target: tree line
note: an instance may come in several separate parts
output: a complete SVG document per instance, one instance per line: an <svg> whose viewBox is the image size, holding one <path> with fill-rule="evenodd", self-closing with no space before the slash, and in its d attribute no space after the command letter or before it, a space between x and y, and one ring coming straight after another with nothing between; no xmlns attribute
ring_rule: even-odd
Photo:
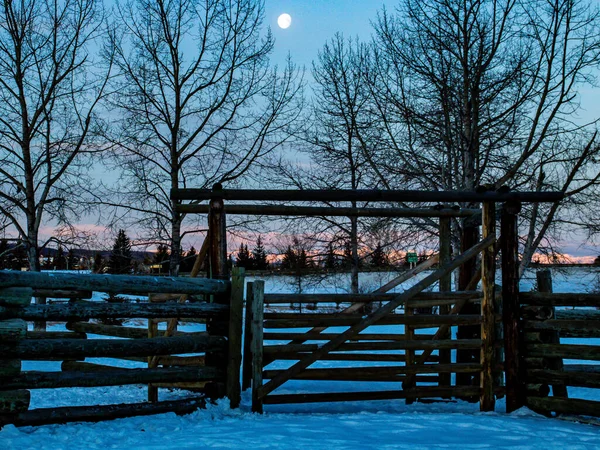
<svg viewBox="0 0 600 450"><path fill-rule="evenodd" d="M566 200L548 205L525 205L520 217L521 273L537 252L558 253L563 230L576 227L592 237L600 231L596 215L600 175L597 115L581 119L582 92L595 88L600 59L600 17L596 3L586 0L468 0L461 2L430 0L399 0L395 10L383 9L372 21L372 37L366 40L335 34L325 43L312 64L310 85L290 58L279 68L269 60L276 43L266 24L263 0L129 0L110 7L99 0L25 0L4 2L0 18L0 231L18 236L31 270L41 270L40 253L49 246L72 247L79 237L74 225L88 212L99 215L99 223L113 230L138 229L135 245L157 246L156 264L165 264L174 276L194 257L183 251L182 241L206 228L202 221L178 212L169 192L174 188L209 188L216 182L229 186L337 189L473 190L479 186L539 191L554 190L564 192ZM275 223L258 223L242 218L230 226L264 232L281 224L283 232L312 241L304 251L333 261L340 251L351 261L352 291L356 293L363 248L385 248L388 254L422 246L434 246L438 225L429 219L370 219L323 217ZM453 253L478 238L478 228L462 220L452 220ZM41 226L58 225L66 233L41 241ZM246 247L241 257L259 261ZM294 258L304 264L301 250ZM369 206L353 201L352 207ZM100 166L105 176L96 178Z"/></svg>

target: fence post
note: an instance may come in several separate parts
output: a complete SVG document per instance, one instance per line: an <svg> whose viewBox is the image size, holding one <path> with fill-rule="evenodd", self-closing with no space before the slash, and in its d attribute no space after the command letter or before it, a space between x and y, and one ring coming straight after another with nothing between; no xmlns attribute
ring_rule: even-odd
<svg viewBox="0 0 600 450"><path fill-rule="evenodd" d="M506 411L509 413L523 406L525 393L524 384L521 378L521 356L520 352L522 339L520 335L519 322L520 318L519 279L518 270L519 266L518 253L518 227L517 220L521 207L520 202L506 202L503 206L501 218L501 243L502 265L502 288L504 343L505 360L504 364L506 387Z"/></svg>
<svg viewBox="0 0 600 450"><path fill-rule="evenodd" d="M493 411L495 406L493 366L495 361L494 356L495 330L495 310L494 306L495 292L495 248L493 244L482 250L482 282L483 298L481 304L481 338L482 342L481 355L482 372L480 378L480 386L481 390L480 399L480 411ZM495 202L483 202L482 213L482 229L483 239L496 235L495 224Z"/></svg>
<svg viewBox="0 0 600 450"><path fill-rule="evenodd" d="M213 188L214 195L210 201L210 208L208 217L209 229L208 233L209 245L210 278L225 280L229 279L229 271L227 263L226 218L223 199L219 194L222 188L220 184L216 183ZM209 335L222 336L228 336L228 322L221 319L211 319L207 320L207 331ZM217 352L206 352L206 365L226 370L228 363L228 359L226 354ZM221 398L226 394L224 384L220 383L212 383L208 391L211 397L216 398ZM230 292L221 294L213 295L211 300L215 303L229 305L230 299Z"/></svg>
<svg viewBox="0 0 600 450"><path fill-rule="evenodd" d="M451 261L451 222L450 218L444 217L439 218L439 266L445 266ZM439 288L440 292L448 292L452 291L452 274L448 274L440 279L439 284ZM451 364L451 350L439 350L440 364ZM439 374L439 386L451 386L451 373ZM448 315L451 309L450 305L443 305L439 307L439 315ZM449 327L446 333L440 335L439 339L451 339L451 331Z"/></svg>
<svg viewBox="0 0 600 450"><path fill-rule="evenodd" d="M226 392L229 399L231 408L238 408L241 400L240 371L242 356L243 307L244 281L245 272L244 268L233 268L232 277L231 297L230 306L228 342L228 360L226 386Z"/></svg>
<svg viewBox="0 0 600 450"><path fill-rule="evenodd" d="M246 286L246 304L245 313L243 355L242 378L242 391L251 388L252 372L252 351L251 347L252 337L252 319L253 315L252 311L253 305L253 282L248 282Z"/></svg>
<svg viewBox="0 0 600 450"><path fill-rule="evenodd" d="M252 358L252 412L263 413L263 400L259 395L259 390L262 386L263 360L263 325L264 303L264 281L258 280L253 283L253 292L251 334L252 340L251 344Z"/></svg>

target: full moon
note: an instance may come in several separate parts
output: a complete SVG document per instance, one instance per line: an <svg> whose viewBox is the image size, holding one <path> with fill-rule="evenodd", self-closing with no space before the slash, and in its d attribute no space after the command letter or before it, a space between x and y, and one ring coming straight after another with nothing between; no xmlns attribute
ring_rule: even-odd
<svg viewBox="0 0 600 450"><path fill-rule="evenodd" d="M277 20L278 26L283 29L285 29L289 28L292 22L292 19L290 15L286 13L284 13L279 16Z"/></svg>

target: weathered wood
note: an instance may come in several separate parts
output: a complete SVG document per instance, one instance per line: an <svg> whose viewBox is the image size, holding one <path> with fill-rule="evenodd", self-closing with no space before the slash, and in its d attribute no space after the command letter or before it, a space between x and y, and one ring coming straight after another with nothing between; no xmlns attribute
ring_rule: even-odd
<svg viewBox="0 0 600 450"><path fill-rule="evenodd" d="M132 339L142 339L148 337L148 329L114 325L107 325L98 323L78 322L68 322L66 328L75 332L82 333L86 333L95 335L108 336ZM203 332L188 333L184 332L176 331L171 334L175 336L207 334ZM38 337L43 339L43 336Z"/></svg>
<svg viewBox="0 0 600 450"><path fill-rule="evenodd" d="M199 335L201 336L182 336L166 338L123 340L119 339L103 339L83 340L79 339L61 340L48 339L32 340L24 340L12 345L0 344L0 353L6 358L37 360L43 360L50 356L61 358L103 357L144 356L204 352L210 350L223 350L227 344L224 337Z"/></svg>
<svg viewBox="0 0 600 450"><path fill-rule="evenodd" d="M337 351L366 351L389 350L428 350L451 349L479 349L481 346L481 340L411 340L391 342L350 342L342 344L337 347ZM301 352L312 352L318 350L322 344L288 344L286 345L268 345L263 347L264 355L277 355L278 353Z"/></svg>
<svg viewBox="0 0 600 450"><path fill-rule="evenodd" d="M252 339L251 343L252 363L252 412L263 413L263 399L260 393L260 389L263 383L262 375L263 369L263 324L264 302L264 281L258 280L252 284L253 295L252 293L252 311L251 334Z"/></svg>
<svg viewBox="0 0 600 450"><path fill-rule="evenodd" d="M265 305L289 304L291 303L302 304L329 303L363 303L386 302L395 298L399 294L381 293L353 294L322 294L265 294ZM443 292L422 292L411 299L412 304L419 305L426 302L430 302L433 307L442 304L453 304L462 299L477 300L481 300L482 296L481 292L476 291L456 292L445 291Z"/></svg>
<svg viewBox="0 0 600 450"><path fill-rule="evenodd" d="M332 352L320 358L320 361L364 361L387 362L405 362L405 355L400 353L389 354L375 353L338 353ZM277 360L299 360L308 355L311 352L291 352L287 353L277 353ZM433 355L428 358L428 362L439 362L439 358L437 355Z"/></svg>
<svg viewBox="0 0 600 450"><path fill-rule="evenodd" d="M95 318L101 319L112 318L135 318L188 317L202 317L225 316L228 311L227 306L207 303L179 304L110 304L89 302L85 303L44 305L31 305L24 308L16 308L0 307L0 319L18 318L26 320L79 321Z"/></svg>
<svg viewBox="0 0 600 450"><path fill-rule="evenodd" d="M231 292L229 324L228 343L228 359L226 385L226 394L230 401L230 408L238 408L241 400L241 395L240 372L242 357L243 309L245 272L243 268L234 268L232 275L232 287Z"/></svg>
<svg viewBox="0 0 600 450"><path fill-rule="evenodd" d="M31 303L33 295L33 289L29 287L6 287L0 289L0 305L20 306L20 307L29 305Z"/></svg>
<svg viewBox="0 0 600 450"><path fill-rule="evenodd" d="M401 303L406 301L461 265L466 261L474 257L482 250L494 242L494 238L492 237L484 240L453 260L450 264L440 268L420 281L410 288L405 291L396 298L362 319L337 337L324 344L316 351L295 364L260 388L260 397L264 397L282 384L288 379L301 372L324 355L334 350L339 346L365 329L387 316Z"/></svg>
<svg viewBox="0 0 600 450"><path fill-rule="evenodd" d="M408 394L406 391L398 390L390 391L345 392L312 393L308 394L278 394L266 396L263 403L267 404L311 403L378 400L405 399ZM467 397L479 395L479 388L475 387L421 387L411 391L409 395L419 398L454 397Z"/></svg>
<svg viewBox="0 0 600 450"><path fill-rule="evenodd" d="M110 372L116 370L120 370L124 368L120 367L94 363L68 360L61 363L61 371L84 372Z"/></svg>
<svg viewBox="0 0 600 450"><path fill-rule="evenodd" d="M141 294L145 295L149 292L163 293L198 294L207 294L226 293L229 288L229 282L225 280L218 280L199 278L139 276L127 275L72 274L66 273L0 271L0 287L30 287L34 289L82 290L128 294Z"/></svg>
<svg viewBox="0 0 600 450"><path fill-rule="evenodd" d="M408 374L468 373L474 373L480 371L482 367L478 364L429 364L425 365L421 365L382 367L337 368L309 369L295 375L289 379L302 380L326 380L349 381L402 381L396 376ZM286 370L265 370L263 373L263 379L273 379L281 374Z"/></svg>
<svg viewBox="0 0 600 450"><path fill-rule="evenodd" d="M570 414L579 415L600 416L600 402L587 400L563 398L559 397L528 397L526 400L526 405L535 411L545 412L549 413L553 412L559 414Z"/></svg>
<svg viewBox="0 0 600 450"><path fill-rule="evenodd" d="M510 191L506 192L492 191L434 191L412 190L346 190L342 189L314 190L254 190L250 189L238 190L229 189L216 191L205 189L171 189L171 198L179 200L209 200L215 198L228 200L263 201L335 202L353 201L360 202L407 202L460 203L501 202L511 200L517 200L523 202L553 202L563 200L564 194L560 192L541 191L526 192Z"/></svg>
<svg viewBox="0 0 600 450"><path fill-rule="evenodd" d="M250 281L248 284L247 282L246 293L245 322L244 327L244 340L242 372L242 391L251 388L252 384L252 352L251 348L252 338L252 321L253 285Z"/></svg>
<svg viewBox="0 0 600 450"><path fill-rule="evenodd" d="M18 427L25 426L35 426L73 422L95 422L137 416L143 416L173 412L179 415L189 414L206 405L206 400L202 398L190 398L190 399L159 402L94 406L60 407L36 409L21 413L15 416L7 418L5 423L11 423Z"/></svg>
<svg viewBox="0 0 600 450"><path fill-rule="evenodd" d="M83 332L69 331L32 331L28 330L25 337L27 339L86 339L87 335ZM69 325L67 322L67 327Z"/></svg>
<svg viewBox="0 0 600 450"><path fill-rule="evenodd" d="M573 310L559 310L555 311L554 317L557 319L566 320L577 320L596 321L600 321L600 310L595 310L575 309Z"/></svg>
<svg viewBox="0 0 600 450"><path fill-rule="evenodd" d="M558 331L561 337L575 337L600 338L600 320L577 320L549 319L551 320L539 321L528 320L523 322L523 329L531 331ZM557 317L561 315L559 313L563 311L557 311Z"/></svg>
<svg viewBox="0 0 600 450"><path fill-rule="evenodd" d="M448 218L440 218L439 223L439 246L440 264L445 265L450 262L452 253L451 244L452 235L451 230L451 220ZM439 280L439 289L440 293L452 291L452 274L450 273ZM441 350L439 353L441 364L447 364L451 363L451 352L448 350ZM450 374L445 373L440 375L440 386L451 386L451 381ZM439 315L449 315L451 308L451 304L440 304L439 311ZM440 335L440 339L451 339L451 333L449 329ZM411 306L413 302L408 302L407 306Z"/></svg>
<svg viewBox="0 0 600 450"><path fill-rule="evenodd" d="M2 383L1 379L6 379L11 378L17 375L21 372L21 360L15 359L0 359L0 384Z"/></svg>
<svg viewBox="0 0 600 450"><path fill-rule="evenodd" d="M157 337L158 331L158 322L153 319L148 319L147 326L147 338L152 339ZM158 387L153 384L148 384L147 388L147 395L148 401L154 403L159 401ZM154 356L149 356L147 359L147 365L149 369L152 369L158 367L158 359Z"/></svg>
<svg viewBox="0 0 600 450"><path fill-rule="evenodd" d="M521 292L519 295L520 303L535 306L566 306L581 307L600 306L600 294L567 293L555 293L533 292Z"/></svg>
<svg viewBox="0 0 600 450"><path fill-rule="evenodd" d="M25 338L27 333L27 323L20 319L14 319L10 320L6 320L0 321L0 343L12 342L16 342Z"/></svg>
<svg viewBox="0 0 600 450"><path fill-rule="evenodd" d="M506 398L506 411L509 413L523 406L525 391L520 363L521 357L521 337L519 328L520 312L518 241L518 231L517 216L520 211L520 203L504 203L501 218L501 225L502 279L503 318L504 340L505 368Z"/></svg>
<svg viewBox="0 0 600 450"><path fill-rule="evenodd" d="M495 341L495 310L494 300L495 296L495 257L494 244L482 250L482 290L484 295L481 305L481 314L482 318L481 329L481 340L482 342L480 359L482 367L480 379L480 411L494 411L495 406L494 385L494 377L493 368L495 361L494 343ZM487 202L483 204L482 218L482 234L484 239L491 236L495 238L496 233L495 224L495 203L491 202Z"/></svg>
<svg viewBox="0 0 600 450"><path fill-rule="evenodd" d="M368 208L299 206L277 205L248 205L227 205L224 209L227 214L240 215L285 216L312 217L316 216L335 217L409 217L413 218L454 217L470 217L478 213L479 209L460 209L446 208L440 209L418 208ZM207 205L195 204L178 204L176 210L183 213L207 214L211 208Z"/></svg>
<svg viewBox="0 0 600 450"><path fill-rule="evenodd" d="M589 366L584 370L577 371L571 370L527 369L528 380L532 382L541 382L556 385L581 387L596 388L600 388L600 366ZM557 396L555 392L553 396Z"/></svg>
<svg viewBox="0 0 600 450"><path fill-rule="evenodd" d="M340 333L318 333L314 332L304 333L267 332L266 332L263 335L265 341L274 340L280 340L287 341L299 339L303 339L307 341L315 340L319 341L332 339ZM362 333L349 340L350 342L355 341L403 341L407 340L406 334L362 334ZM432 339L434 335L426 334L418 334L415 336L419 339Z"/></svg>
<svg viewBox="0 0 600 450"><path fill-rule="evenodd" d="M600 361L600 346L588 345L566 344L540 344L534 343L525 346L527 356L532 357L557 358L583 360L591 360Z"/></svg>
<svg viewBox="0 0 600 450"><path fill-rule="evenodd" d="M0 391L0 422L3 415L8 415L10 416L17 413L28 410L30 402L30 391L21 389L19 390L12 390ZM3 386L6 379L2 383Z"/></svg>
<svg viewBox="0 0 600 450"><path fill-rule="evenodd" d="M414 348L406 348L405 353L406 359L405 364L408 368L412 368L415 362L415 355ZM402 385L402 389L405 391L413 390L416 386L415 377L404 378ZM405 330L407 341L413 341L415 333L415 329L408 322L405 326ZM409 319L413 318L414 312L414 308L411 308L405 305L405 318ZM408 405L413 403L416 398L408 394L404 402ZM343 344L337 349L341 351L341 347L349 344Z"/></svg>
<svg viewBox="0 0 600 450"><path fill-rule="evenodd" d="M432 315L418 315L414 316L398 315L391 315L378 320L374 325L402 325L423 326L427 328L443 325L479 325L482 318L478 315L450 315L446 316ZM303 318L285 319L286 318L270 319L265 319L264 328L299 328L316 327L351 326L360 322L364 316L356 315L337 315L339 316L328 315L306 314Z"/></svg>
<svg viewBox="0 0 600 450"><path fill-rule="evenodd" d="M55 299L91 299L93 292L90 290L75 290L53 289L47 289L39 288L33 290L33 297L41 297Z"/></svg>
<svg viewBox="0 0 600 450"><path fill-rule="evenodd" d="M85 371L79 372L70 371L56 372L23 372L18 376L10 380L5 380L0 386L0 390L8 389L35 389L58 388L113 386L136 384L144 384L158 382L192 382L222 379L224 375L223 371L210 367L171 367L169 368L157 368L149 369L145 368L133 369L114 368L114 370Z"/></svg>

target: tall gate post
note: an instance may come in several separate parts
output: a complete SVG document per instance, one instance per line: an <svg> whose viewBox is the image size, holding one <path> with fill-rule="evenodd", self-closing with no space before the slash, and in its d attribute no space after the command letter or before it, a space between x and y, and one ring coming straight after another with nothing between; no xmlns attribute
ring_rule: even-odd
<svg viewBox="0 0 600 450"><path fill-rule="evenodd" d="M482 262L481 266L482 274L482 282L483 298L481 304L481 338L482 342L481 355L481 360L482 370L480 378L480 407L481 411L494 411L495 404L493 366L495 360L494 355L495 331L495 310L494 306L495 292L495 249L493 244L483 249L482 254ZM496 235L495 222L495 202L484 202L482 208L482 229L483 239Z"/></svg>
<svg viewBox="0 0 600 450"><path fill-rule="evenodd" d="M448 217L440 217L439 222L439 262L440 266L445 266L451 261L451 219ZM439 284L439 292L450 292L452 289L452 274L448 274L440 279ZM451 364L451 350L439 350L440 364ZM451 378L450 373L439 374L439 386L451 386ZM451 309L450 305L443 305L439 307L439 315L449 315ZM445 333L440 335L439 339L451 339L450 327Z"/></svg>
<svg viewBox="0 0 600 450"><path fill-rule="evenodd" d="M218 183L213 186L213 196L210 201L210 206L208 218L209 228L208 234L209 244L208 252L209 258L209 262L210 278L225 280L229 280L229 269L227 263L227 251L226 218L223 198L219 194L223 187ZM210 318L207 322L207 331L209 335L223 336L228 335L229 324L227 320ZM228 354L213 352L206 352L206 365L216 367L226 371L228 364ZM221 383L211 383L211 385L207 390L210 397L217 398L222 398L225 394L225 386ZM220 304L230 305L230 292L221 294L213 295L212 302Z"/></svg>
<svg viewBox="0 0 600 450"><path fill-rule="evenodd" d="M520 354L521 337L519 327L520 312L519 291L519 279L518 270L519 266L518 253L518 227L517 220L521 207L520 202L512 201L504 203L501 218L501 243L502 265L502 296L503 308L504 348L505 360L504 364L506 387L506 411L509 413L523 406L525 393L524 384L521 379Z"/></svg>

